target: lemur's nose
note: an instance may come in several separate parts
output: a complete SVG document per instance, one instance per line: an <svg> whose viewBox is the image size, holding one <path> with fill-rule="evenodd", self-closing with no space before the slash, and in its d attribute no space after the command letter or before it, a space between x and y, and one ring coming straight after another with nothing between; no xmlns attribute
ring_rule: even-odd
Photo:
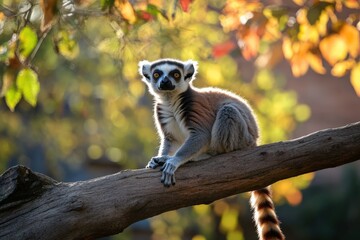
<svg viewBox="0 0 360 240"><path fill-rule="evenodd" d="M175 89L175 86L172 84L170 79L166 76L165 76L163 80L160 83L160 90L171 90Z"/></svg>

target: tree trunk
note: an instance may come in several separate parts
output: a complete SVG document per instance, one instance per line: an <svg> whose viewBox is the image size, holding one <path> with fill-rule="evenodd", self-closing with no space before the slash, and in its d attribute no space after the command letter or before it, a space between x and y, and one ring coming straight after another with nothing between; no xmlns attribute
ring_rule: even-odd
<svg viewBox="0 0 360 240"><path fill-rule="evenodd" d="M213 157L209 159L197 162L189 163L179 168L176 173L177 184L166 189L160 182L161 171L148 169L127 170L111 175L86 181L70 183L58 182L41 174L33 172L22 166L18 166L8 169L0 178L0 239L78 239L91 238L115 234L120 232L134 222L154 216L167 211L198 204L208 204L218 199L244 192L261 188L280 180L306 173L345 164L360 159L360 122L339 128L325 130L297 139L260 146L246 151L238 151Z"/></svg>

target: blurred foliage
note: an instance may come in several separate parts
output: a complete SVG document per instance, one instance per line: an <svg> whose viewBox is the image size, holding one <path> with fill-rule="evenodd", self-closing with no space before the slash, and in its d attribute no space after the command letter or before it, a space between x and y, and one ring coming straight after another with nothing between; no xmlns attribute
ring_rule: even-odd
<svg viewBox="0 0 360 240"><path fill-rule="evenodd" d="M305 74L309 68L320 74L326 74L326 68L330 67L332 76L343 77L347 72L351 72L351 83L358 96L360 96L360 73L359 69L360 43L360 3L356 0L321 0L313 1L301 0L285 1L280 5L268 5L265 1L227 0L221 19L221 24L226 32L236 32L239 46L245 59L255 58L259 67L272 67L284 58L290 63L293 75L297 77ZM224 48L223 51L217 52L218 55L226 54L235 48L235 43L232 47Z"/></svg>
<svg viewBox="0 0 360 240"><path fill-rule="evenodd" d="M49 0L1 0L0 5L0 71L1 75L0 132L0 172L10 165L17 164L31 165L35 162L42 167L44 173L61 180L69 169L80 169L89 164L113 163L120 169L144 167L150 157L157 153L158 140L152 119L152 99L138 75L137 62L144 59L153 60L164 57L198 60L200 67L196 86L216 86L231 90L245 97L255 109L261 129L261 144L287 139L298 123L305 121L310 117L311 112L308 106L298 103L296 93L284 90L285 80L282 76L271 71L271 67L282 58L282 52L291 65L294 75L304 74L309 69L298 62L305 56L314 70L323 74L320 55L333 66L334 72L351 71L351 81L355 89L359 90L359 71L358 54L354 24L359 20L355 15L350 22L339 22L339 29L328 31L323 29L330 17L334 27L340 7L358 7L355 1L318 2L306 4L297 0L299 14L307 17L292 17L287 9L268 7L259 2L203 0L145 1L111 0L69 0L65 1ZM244 239L243 228L238 217L248 209L240 195L212 203L166 213L151 219L154 239L179 239L191 235L193 240L212 239ZM307 188L313 177L313 173L282 181L273 185L275 201L298 205L302 200L302 189ZM256 73L253 79L247 81L241 78L237 60L241 54L246 59L256 58ZM321 48L342 49L342 55L323 54ZM299 32L312 30L311 39L305 39ZM230 31L235 31L242 51L237 51L234 36ZM339 38L346 38L346 49L343 42L334 47ZM317 54L311 52L319 46ZM120 237L132 235L128 232ZM77 180L85 176L77 176Z"/></svg>

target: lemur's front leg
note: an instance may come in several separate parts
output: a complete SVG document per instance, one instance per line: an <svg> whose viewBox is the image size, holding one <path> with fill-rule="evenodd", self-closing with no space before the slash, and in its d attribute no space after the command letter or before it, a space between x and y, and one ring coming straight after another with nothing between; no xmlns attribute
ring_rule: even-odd
<svg viewBox="0 0 360 240"><path fill-rule="evenodd" d="M161 181L167 188L171 185L175 185L176 180L175 179L175 172L179 166L184 164L189 161L194 160L198 156L205 152L208 149L210 137L206 136L203 134L198 134L194 131L187 139L184 143L173 156L164 156L160 159L164 161L164 163L161 169L162 173Z"/></svg>
<svg viewBox="0 0 360 240"><path fill-rule="evenodd" d="M159 151L158 156L154 157L151 158L146 167L147 168L155 169L156 168L159 166L163 166L169 157L168 154L169 154L172 143L170 139L165 137L164 137L161 142L161 144L159 148Z"/></svg>

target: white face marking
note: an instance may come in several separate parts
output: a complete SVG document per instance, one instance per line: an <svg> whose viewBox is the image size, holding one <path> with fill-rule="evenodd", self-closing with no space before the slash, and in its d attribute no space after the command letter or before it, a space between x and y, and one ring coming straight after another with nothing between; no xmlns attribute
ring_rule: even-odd
<svg viewBox="0 0 360 240"><path fill-rule="evenodd" d="M160 65L154 68L151 73L152 75L152 80L154 87L156 87L159 91L161 88L160 86L162 81L166 76L170 80L172 85L177 86L179 83L183 78L183 73L182 69L174 65L165 63L167 64ZM180 73L180 78L176 79L173 75L174 75L174 71ZM159 78L155 79L155 74L158 74L159 72L160 74Z"/></svg>
<svg viewBox="0 0 360 240"><path fill-rule="evenodd" d="M185 91L187 88L189 83L184 80L184 69L180 68L180 67L173 64L166 63L158 65L152 69L150 73L151 77L151 81L150 82L149 87L151 87L150 91L154 93L161 98L165 97L165 93L168 95L167 93L171 93L171 95L176 96L180 93ZM175 87L172 89L162 89L161 86L166 76L167 81L171 81L171 86Z"/></svg>

